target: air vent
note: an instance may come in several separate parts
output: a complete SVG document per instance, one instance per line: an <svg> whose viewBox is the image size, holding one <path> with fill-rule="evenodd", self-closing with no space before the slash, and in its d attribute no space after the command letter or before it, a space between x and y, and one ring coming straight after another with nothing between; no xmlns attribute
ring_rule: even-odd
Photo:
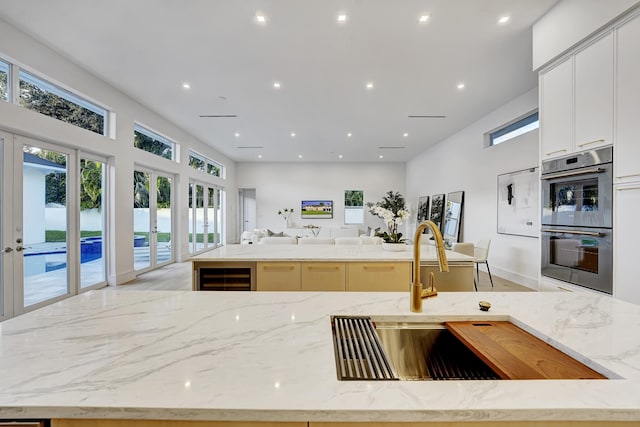
<svg viewBox="0 0 640 427"><path fill-rule="evenodd" d="M380 146L377 148L382 149L403 149L406 147L402 146Z"/></svg>
<svg viewBox="0 0 640 427"><path fill-rule="evenodd" d="M364 316L331 316L338 380L397 380L398 378L393 369L375 331L371 318Z"/></svg>
<svg viewBox="0 0 640 427"><path fill-rule="evenodd" d="M428 119L443 119L447 117L444 115L408 115L408 118Z"/></svg>
<svg viewBox="0 0 640 427"><path fill-rule="evenodd" d="M265 147L261 146L238 146L235 148L240 149L262 149Z"/></svg>
<svg viewBox="0 0 640 427"><path fill-rule="evenodd" d="M230 114L228 115L201 115L198 117L203 118L235 118L238 116L234 114Z"/></svg>

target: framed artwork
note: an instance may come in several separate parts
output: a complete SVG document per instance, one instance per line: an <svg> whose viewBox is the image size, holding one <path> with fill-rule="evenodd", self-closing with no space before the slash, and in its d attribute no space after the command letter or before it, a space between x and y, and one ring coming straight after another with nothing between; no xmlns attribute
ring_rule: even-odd
<svg viewBox="0 0 640 427"><path fill-rule="evenodd" d="M325 218L329 219L333 218L333 201L329 200L303 200L301 203L301 215L302 219L320 219Z"/></svg>
<svg viewBox="0 0 640 427"><path fill-rule="evenodd" d="M451 192L447 194L446 205L444 212L443 237L449 242L459 242L461 239L463 215L464 191L458 191L456 192Z"/></svg>
<svg viewBox="0 0 640 427"><path fill-rule="evenodd" d="M538 167L524 170L498 175L497 180L497 233L517 235L529 237L538 237L540 228L539 185Z"/></svg>
<svg viewBox="0 0 640 427"><path fill-rule="evenodd" d="M418 198L417 213L417 222L418 224L423 221L428 219L429 217L429 196L422 196Z"/></svg>
<svg viewBox="0 0 640 427"><path fill-rule="evenodd" d="M431 195L431 205L429 213L429 219L437 225L440 230L442 230L442 221L444 205L445 198L444 194Z"/></svg>

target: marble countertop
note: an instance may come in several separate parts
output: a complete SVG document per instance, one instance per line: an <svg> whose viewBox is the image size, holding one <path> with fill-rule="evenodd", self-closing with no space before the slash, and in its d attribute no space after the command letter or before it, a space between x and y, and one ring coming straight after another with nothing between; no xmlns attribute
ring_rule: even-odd
<svg viewBox="0 0 640 427"><path fill-rule="evenodd" d="M410 313L408 293L361 293L133 291L108 289L88 292L0 323L0 418L42 417L276 421L416 421L527 420L640 420L640 306L589 293L444 293L424 301L423 313ZM337 381L330 321L331 314L364 314L400 321L430 321L488 319L512 321L614 379L609 380L513 381ZM489 312L478 311L478 300L489 300L493 305Z"/></svg>
<svg viewBox="0 0 640 427"><path fill-rule="evenodd" d="M192 261L310 261L369 261L384 262L413 261L413 245L406 245L405 250L398 252L383 250L381 245L247 245L231 244L191 257ZM436 247L431 245L421 245L421 262L427 264L437 262ZM445 252L449 262L473 262L473 257L447 250Z"/></svg>

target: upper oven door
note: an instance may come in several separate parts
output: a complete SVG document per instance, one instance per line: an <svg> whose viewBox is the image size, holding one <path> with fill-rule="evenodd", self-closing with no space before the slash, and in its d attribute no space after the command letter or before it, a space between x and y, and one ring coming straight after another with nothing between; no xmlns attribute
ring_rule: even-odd
<svg viewBox="0 0 640 427"><path fill-rule="evenodd" d="M541 225L555 225L589 227L612 228L612 162L578 169L550 173L542 175L542 212Z"/></svg>

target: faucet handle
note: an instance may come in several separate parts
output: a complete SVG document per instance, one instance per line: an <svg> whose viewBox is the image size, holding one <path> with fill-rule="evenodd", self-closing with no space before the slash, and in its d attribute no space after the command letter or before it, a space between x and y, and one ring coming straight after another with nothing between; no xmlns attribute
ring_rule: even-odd
<svg viewBox="0 0 640 427"><path fill-rule="evenodd" d="M435 276L434 272L430 272L429 277L429 284L427 288L422 290L421 298L428 298L437 296L438 293L436 288L435 287Z"/></svg>

